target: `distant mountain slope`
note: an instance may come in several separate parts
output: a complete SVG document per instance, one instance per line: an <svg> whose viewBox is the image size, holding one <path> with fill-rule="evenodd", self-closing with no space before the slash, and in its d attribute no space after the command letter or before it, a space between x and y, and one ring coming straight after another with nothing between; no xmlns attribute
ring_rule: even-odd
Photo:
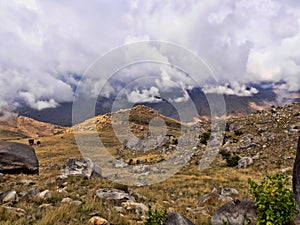
<svg viewBox="0 0 300 225"><path fill-rule="evenodd" d="M265 87L263 88L258 85L254 87L259 90L259 93L251 96L224 95L227 113L228 117L246 115L259 109L263 109L269 107L273 104L276 104L277 99L272 87ZM56 108L45 109L40 111L32 109L28 107L22 107L18 109L19 114L25 116L44 122L66 126L72 126L72 102L63 103ZM187 109L185 112L187 117L191 119L196 116L205 117L210 116L210 108L206 96L200 88L195 88L187 92L197 108L198 115L193 115L189 109L188 111L188 106L186 102L178 103L178 108ZM147 102L145 103L138 103L155 109L159 113L177 120L179 120L179 116L173 105L165 101L152 103ZM110 112L115 98L100 97L97 102L94 115L104 114ZM293 99L300 102L300 98Z"/></svg>
<svg viewBox="0 0 300 225"><path fill-rule="evenodd" d="M12 119L4 121L0 121L0 131L2 135L7 134L11 136L28 137L34 137L51 136L55 134L60 133L64 130L64 128L60 126L47 123L38 121L27 117L21 116L20 116L15 119Z"/></svg>

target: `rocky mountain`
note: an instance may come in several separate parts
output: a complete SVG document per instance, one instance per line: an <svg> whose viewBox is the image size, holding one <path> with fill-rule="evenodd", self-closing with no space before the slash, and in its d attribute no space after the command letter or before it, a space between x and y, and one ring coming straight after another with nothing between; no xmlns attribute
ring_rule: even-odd
<svg viewBox="0 0 300 225"><path fill-rule="evenodd" d="M218 153L209 152L207 147L215 142L214 127L212 128L209 120L200 122L198 127L197 146L191 149L177 149L180 128L185 127L195 129L187 124L181 124L177 121L162 115L154 109L141 105L135 107L97 116L55 135L38 138L42 145L33 145L39 162L39 175L11 174L0 174L0 220L7 224L143 224L148 215L149 205L167 218L170 224L211 224L211 221L217 224L222 224L222 219L215 218L219 213L219 208L227 203L226 211L239 210L239 213L244 215L245 209L244 205L253 206L253 201L244 200L250 198L248 182L249 178L259 182L266 174L283 173L291 177L296 154L297 144L300 133L300 102L281 106L274 106L264 109L260 108L248 115L235 118L227 118L224 130L224 137ZM149 186L145 185L135 186L118 183L118 170L127 169L131 174L138 175L141 180L148 176L157 175L164 175L168 168L161 168L158 163L169 160L177 150L193 152L183 168L167 179ZM114 162L115 172L108 175L102 165L96 165L93 157L86 159L79 150L73 134L73 129L88 138L94 125L108 152L116 158ZM119 141L113 133L112 122L117 124L122 137L123 132L131 132L141 139L147 140L151 135L151 128L153 133L161 129L162 125L166 124L168 137L162 142L154 140L162 145L151 151L141 151L137 150L139 143L133 140ZM211 163L207 168L200 170L202 161L204 157L213 157ZM15 139L12 135L13 142L28 143L28 138ZM176 165L178 158L174 157L174 161L170 168ZM126 178L129 183L134 179L133 175ZM292 187L291 179L288 186ZM163 214L165 208L168 214Z"/></svg>
<svg viewBox="0 0 300 225"><path fill-rule="evenodd" d="M226 104L226 108L228 116L233 117L246 115L257 110L259 110L270 107L272 105L281 105L290 102L296 101L300 102L300 93L295 93L292 95L278 97L278 94L271 84L262 84L260 85L253 85L259 92L251 96L224 95L224 99ZM72 105L71 101L66 103L61 103L58 107L45 109L38 111L25 106L21 107L17 110L19 114L25 116L41 121L64 126L72 126ZM187 91L197 109L198 115L189 115L190 119L197 116L206 117L210 115L209 107L206 96L200 88L196 88ZM139 103L150 107L159 112L159 113L177 120L179 119L178 114L173 105L163 100L162 101L150 103L149 102ZM109 98L105 97L99 97L95 109L94 115L104 114L110 112L111 112L113 103L115 99L113 96ZM178 107L183 109L187 107L187 103L183 102L181 103L177 103Z"/></svg>

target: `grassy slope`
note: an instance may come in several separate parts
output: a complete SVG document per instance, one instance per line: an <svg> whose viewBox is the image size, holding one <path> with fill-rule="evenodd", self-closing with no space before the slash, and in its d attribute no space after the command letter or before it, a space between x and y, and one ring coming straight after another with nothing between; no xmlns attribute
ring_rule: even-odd
<svg viewBox="0 0 300 225"><path fill-rule="evenodd" d="M292 166L298 134L288 135L282 131L287 124L299 122L299 118L292 115L286 119L275 123L276 115L268 111L266 115L253 114L246 117L228 121L232 123L236 122L245 124L242 129L245 134L250 133L258 137L264 134L257 133L258 120L264 117L273 118L266 125L277 135L275 141L268 141L265 150L261 146L253 152L245 152L244 155L255 155L258 151L261 152L261 159L248 168L239 169L226 167L225 163L219 155L209 168L204 171L200 172L197 165L200 156L194 157L190 163L174 176L158 184L144 187L133 187L134 191L146 196L149 200L143 203L149 203L161 208L166 208L170 211L180 212L197 224L209 224L210 217L218 207L225 203L214 201L208 202L202 205L197 204L200 197L209 192L214 188L230 187L235 188L239 191L239 198L248 197L248 188L247 179L251 178L258 181L268 172L279 171L283 168ZM0 184L0 191L14 189L19 193L30 188L19 183L20 179L32 179L41 190L49 189L52 193L50 200L25 202L22 200L12 206L22 208L35 217L30 219L16 218L0 207L0 224L86 224L90 217L90 213L96 212L114 224L126 224L129 220L133 224L137 223L134 219L134 214L127 217L126 221L115 213L112 207L94 198L94 192L99 188L104 187L127 188L122 185L116 184L106 180L98 180L94 179L88 180L80 178L69 178L64 185L64 181L54 181L67 157L81 157L72 132L58 135L36 139L42 142L42 146L34 146L41 165L39 176L31 176L21 175L17 177L6 175ZM111 149L112 154L116 154L115 146L119 144L112 138L111 133L106 130L99 135L104 139L106 138L106 146ZM80 206L66 206L60 203L62 197L69 197L85 202ZM38 207L43 203L50 203L52 206L46 210ZM65 185L68 193L60 193L56 191ZM232 131L225 134L232 137L228 139L238 138ZM20 139L16 142L28 143L28 139ZM198 211L194 214L190 209ZM287 172L291 175L291 169ZM231 146L235 146L234 142Z"/></svg>

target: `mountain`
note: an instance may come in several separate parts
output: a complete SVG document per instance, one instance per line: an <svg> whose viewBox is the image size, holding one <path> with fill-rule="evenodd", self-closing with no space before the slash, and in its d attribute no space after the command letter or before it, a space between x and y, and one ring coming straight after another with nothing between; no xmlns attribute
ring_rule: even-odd
<svg viewBox="0 0 300 225"><path fill-rule="evenodd" d="M227 115L231 117L246 115L257 110L259 110L270 107L272 105L280 105L289 102L297 101L300 102L300 91L290 96L283 96L279 102L278 97L272 85L268 84L263 84L261 85L252 85L260 92L251 96L224 95ZM66 103L61 103L58 107L45 109L39 111L25 106L17 108L19 115L26 116L41 121L49 123L56 124L63 126L72 126L72 105L71 101ZM176 103L176 106L184 112L186 119L182 120L185 121L192 120L196 117L209 117L211 113L209 105L205 93L200 88L196 88L187 91L196 108L198 115L189 110L189 103L185 102ZM139 103L154 109L159 113L177 120L180 120L177 110L174 108L174 104L172 104L163 99L159 102L147 102ZM104 114L110 112L111 112L115 97L99 97L96 104L94 115ZM219 97L219 94L207 94L209 95ZM126 98L121 101L127 102ZM126 103L123 105L131 105Z"/></svg>
<svg viewBox="0 0 300 225"><path fill-rule="evenodd" d="M2 137L8 136L12 136L22 138L26 137L30 137L34 138L36 137L51 136L55 134L61 133L64 129L64 128L60 126L47 123L38 121L24 116L19 116L19 117L12 119L1 121L0 122L0 126L1 138L6 139Z"/></svg>

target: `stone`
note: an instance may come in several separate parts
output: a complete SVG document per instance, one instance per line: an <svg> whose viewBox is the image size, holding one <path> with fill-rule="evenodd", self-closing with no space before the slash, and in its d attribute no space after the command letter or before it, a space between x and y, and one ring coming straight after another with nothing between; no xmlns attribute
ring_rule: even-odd
<svg viewBox="0 0 300 225"><path fill-rule="evenodd" d="M140 150L142 146L142 143L140 139L134 136L135 137L131 137L127 142L126 145L129 149Z"/></svg>
<svg viewBox="0 0 300 225"><path fill-rule="evenodd" d="M36 198L41 200L45 200L51 198L52 196L50 191L49 190L45 190L41 192L36 195Z"/></svg>
<svg viewBox="0 0 300 225"><path fill-rule="evenodd" d="M89 178L91 177L93 172L94 164L90 158L69 158L66 160L66 164L65 175L70 176L80 176Z"/></svg>
<svg viewBox="0 0 300 225"><path fill-rule="evenodd" d="M221 191L221 195L226 196L238 195L238 191L236 189L232 188L223 188Z"/></svg>
<svg viewBox="0 0 300 225"><path fill-rule="evenodd" d="M22 173L27 174L38 174L39 172L39 163L37 157L33 148L32 147L25 144L4 141L0 141L0 172L6 174L18 174Z"/></svg>
<svg viewBox="0 0 300 225"><path fill-rule="evenodd" d="M89 224L94 225L104 225L108 224L108 221L105 219L101 217L97 216L93 216L91 219L90 217Z"/></svg>
<svg viewBox="0 0 300 225"><path fill-rule="evenodd" d="M124 202L121 204L123 208L127 211L133 211L135 214L140 215L146 216L146 214L148 211L148 207L142 203L138 203L133 201L127 200L129 201Z"/></svg>
<svg viewBox="0 0 300 225"><path fill-rule="evenodd" d="M115 160L114 165L116 168L123 168L128 167L128 165L125 161L124 163L124 160Z"/></svg>
<svg viewBox="0 0 300 225"><path fill-rule="evenodd" d="M19 198L17 192L13 190L10 190L0 193L0 201L4 203L11 202L18 202L19 200Z"/></svg>
<svg viewBox="0 0 300 225"><path fill-rule="evenodd" d="M105 189L98 189L95 194L97 198L98 197L106 200L111 200L118 203L124 202L129 200L135 202L136 202L134 198L135 197L133 197L127 193L121 190L108 188L103 188Z"/></svg>
<svg viewBox="0 0 300 225"><path fill-rule="evenodd" d="M241 157L243 158L239 159L237 168L238 167L239 168L243 168L241 167L245 168L253 164L254 162L252 158L250 157Z"/></svg>
<svg viewBox="0 0 300 225"><path fill-rule="evenodd" d="M68 204L73 202L73 199L72 199L68 197L64 198L63 198L61 202L62 203L68 203Z"/></svg>
<svg viewBox="0 0 300 225"><path fill-rule="evenodd" d="M240 139L240 142L247 143L251 143L253 139L253 135L249 134L248 134L244 136Z"/></svg>
<svg viewBox="0 0 300 225"><path fill-rule="evenodd" d="M34 187L30 188L27 193L26 191L25 193L24 191L23 196L22 200L23 199L26 201L30 201L37 196L40 192L38 188Z"/></svg>
<svg viewBox="0 0 300 225"><path fill-rule="evenodd" d="M5 209L10 213L12 213L18 216L19 217L25 217L27 214L25 210L20 208L11 207L9 206L5 206Z"/></svg>
<svg viewBox="0 0 300 225"><path fill-rule="evenodd" d="M166 223L164 224L169 225L196 225L188 219L182 215L178 213L174 212L171 212L167 214L166 219Z"/></svg>
<svg viewBox="0 0 300 225"><path fill-rule="evenodd" d="M233 225L245 225L243 224L255 225L256 223L255 219L256 215L256 207L252 199L242 199L240 200L232 201L227 203L218 209L213 215L211 219L211 224L214 225L222 225L227 223Z"/></svg>

